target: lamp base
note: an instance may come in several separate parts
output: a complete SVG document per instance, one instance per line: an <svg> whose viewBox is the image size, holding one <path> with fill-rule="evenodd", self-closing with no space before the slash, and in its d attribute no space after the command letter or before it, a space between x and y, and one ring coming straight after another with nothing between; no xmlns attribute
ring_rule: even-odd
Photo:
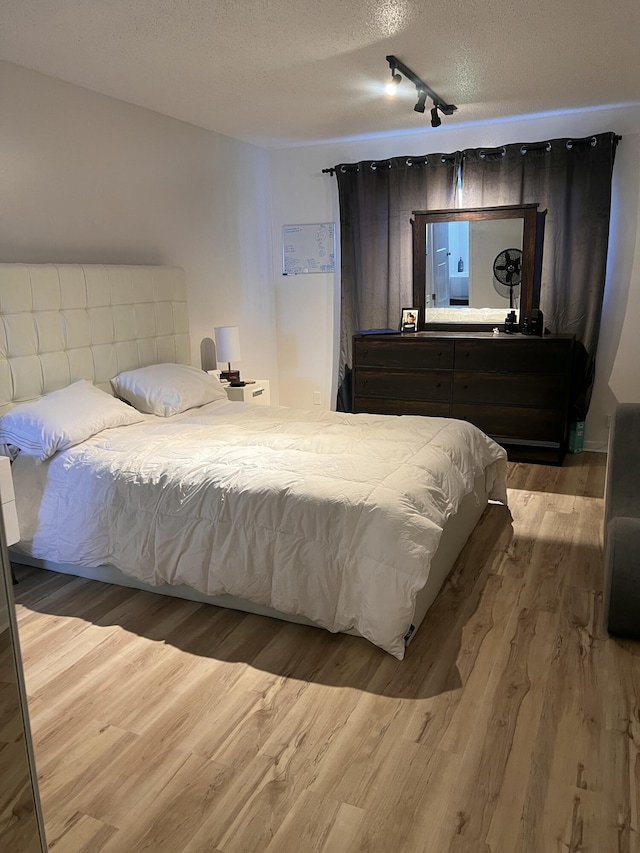
<svg viewBox="0 0 640 853"><path fill-rule="evenodd" d="M220 381L236 382L240 381L240 370L227 370L220 372Z"/></svg>

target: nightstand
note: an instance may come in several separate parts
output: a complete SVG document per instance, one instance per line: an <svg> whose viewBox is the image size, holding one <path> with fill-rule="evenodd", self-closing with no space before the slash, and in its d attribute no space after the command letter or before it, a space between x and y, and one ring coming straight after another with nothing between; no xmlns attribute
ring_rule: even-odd
<svg viewBox="0 0 640 853"><path fill-rule="evenodd" d="M7 546L14 544L19 541L20 537L13 484L12 480L10 459L5 456L0 456L0 498L6 537Z"/></svg>
<svg viewBox="0 0 640 853"><path fill-rule="evenodd" d="M237 401L270 406L270 384L269 380L256 380L255 383L239 387L225 386L225 390L230 401Z"/></svg>

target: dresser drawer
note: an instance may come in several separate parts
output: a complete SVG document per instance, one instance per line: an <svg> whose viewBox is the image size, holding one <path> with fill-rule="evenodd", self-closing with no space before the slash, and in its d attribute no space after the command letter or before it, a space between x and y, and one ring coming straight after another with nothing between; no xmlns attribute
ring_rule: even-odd
<svg viewBox="0 0 640 853"><path fill-rule="evenodd" d="M573 346L573 336L548 334L542 338L519 335L496 335L483 331L452 330L441 332L421 332L414 335L356 335L353 340L352 404L354 412L395 415L407 414L467 420L491 436L508 449L510 460L561 464L565 452L568 429L567 417Z"/></svg>
<svg viewBox="0 0 640 853"><path fill-rule="evenodd" d="M407 400L392 399L356 396L354 400L354 413L363 413L397 415L417 415L435 417L450 417L450 404L446 402Z"/></svg>
<svg viewBox="0 0 640 853"><path fill-rule="evenodd" d="M456 341L455 352L455 369L466 370L495 371L522 373L552 373L563 374L567 372L571 355L571 340L563 340L532 337L521 337L511 338L507 336L493 340L478 340Z"/></svg>
<svg viewBox="0 0 640 853"><path fill-rule="evenodd" d="M354 342L354 365L391 368L434 368L449 369L453 368L454 352L454 342L445 340L406 339L396 338L389 340L373 340L356 338Z"/></svg>
<svg viewBox="0 0 640 853"><path fill-rule="evenodd" d="M452 417L472 422L487 434L502 440L515 439L523 442L530 441L561 443L564 439L564 412L559 410L524 408L513 406L495 406L478 404L452 403Z"/></svg>
<svg viewBox="0 0 640 853"><path fill-rule="evenodd" d="M454 371L453 400L459 402L500 404L506 403L517 406L529 406L552 409L563 409L566 395L566 379L562 374L500 373L485 373L470 371Z"/></svg>
<svg viewBox="0 0 640 853"><path fill-rule="evenodd" d="M364 369L357 367L354 374L354 391L356 396L379 397L409 400L420 400L449 401L451 397L452 375L451 371L427 370L413 371Z"/></svg>

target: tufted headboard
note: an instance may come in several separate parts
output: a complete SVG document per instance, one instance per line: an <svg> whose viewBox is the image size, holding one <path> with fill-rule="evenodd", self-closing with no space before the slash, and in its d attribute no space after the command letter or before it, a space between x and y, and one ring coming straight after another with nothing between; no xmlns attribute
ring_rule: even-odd
<svg viewBox="0 0 640 853"><path fill-rule="evenodd" d="M0 416L16 402L31 400L85 378L111 393L109 380L122 371L155 363L173 362L189 364L191 359L184 270L172 267L140 266L0 264Z"/></svg>

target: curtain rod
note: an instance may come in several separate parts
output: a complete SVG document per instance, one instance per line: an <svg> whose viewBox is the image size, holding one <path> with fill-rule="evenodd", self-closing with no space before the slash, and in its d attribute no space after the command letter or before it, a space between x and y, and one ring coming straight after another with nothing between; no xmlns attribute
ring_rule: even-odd
<svg viewBox="0 0 640 853"><path fill-rule="evenodd" d="M481 158L489 154L495 154L506 155L506 146L500 146L496 148L487 148L467 149L447 155L440 155L443 161L455 158L457 153L464 157L467 152L477 152ZM520 143L520 153L524 155L530 151L538 151L544 149L549 152L552 146L551 140L533 143ZM579 139L568 138L565 144L571 149L574 145L591 141L591 145L597 145L596 134ZM431 154L416 158L406 157L404 165L410 167L416 165L427 165L429 157L435 156ZM341 171L358 171L360 165L356 163L341 166ZM322 174L328 174L332 176L336 173L336 167L322 168ZM381 162L388 163L388 168L392 168L391 159L403 159L401 158L391 158L381 161L371 161L372 163ZM622 135L612 134L615 146L622 139Z"/></svg>
<svg viewBox="0 0 640 853"><path fill-rule="evenodd" d="M404 160L404 164L408 167L422 165L420 166L428 165L430 157L439 157L441 162L454 161L461 152L455 152L451 154L439 154L423 155L419 157L392 158L381 160L364 161L370 163L371 169L375 170L379 164L386 164L388 169L393 168L391 159ZM340 166L340 170L344 173L350 171L359 171L360 167L358 162L353 164L344 164ZM322 169L322 173L333 175L336 171L336 167Z"/></svg>

